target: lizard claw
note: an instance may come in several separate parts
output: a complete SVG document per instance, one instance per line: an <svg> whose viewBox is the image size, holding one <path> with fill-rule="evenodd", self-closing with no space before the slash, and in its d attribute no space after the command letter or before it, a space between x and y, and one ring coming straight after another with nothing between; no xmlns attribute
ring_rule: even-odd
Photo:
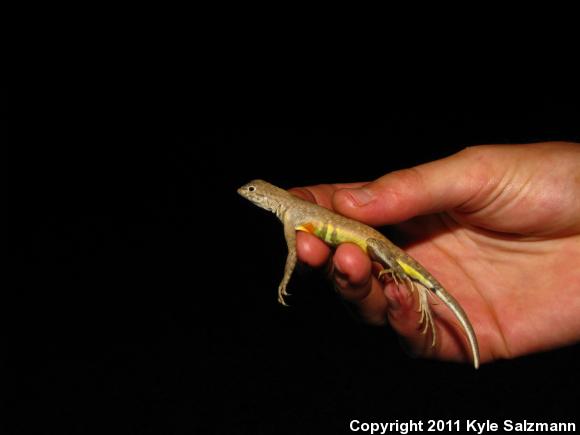
<svg viewBox="0 0 580 435"><path fill-rule="evenodd" d="M378 274L378 279L381 280L383 276L388 275L390 275L392 280L396 283L397 286L400 286L401 282L400 280L401 278L392 270L394 269L386 268L381 270L380 270Z"/></svg>
<svg viewBox="0 0 580 435"><path fill-rule="evenodd" d="M289 306L285 301L285 297L290 295L291 294L287 293L285 286L281 286L279 289L278 294L278 301L281 305L288 306Z"/></svg>
<svg viewBox="0 0 580 435"><path fill-rule="evenodd" d="M419 323L422 335L426 334L428 330L431 330L432 340L431 346L435 348L437 337L437 335L432 313L430 309L428 297L429 293L424 287L418 285L409 278L405 276L406 286L411 292L417 292L418 296L418 307L417 312L421 313Z"/></svg>

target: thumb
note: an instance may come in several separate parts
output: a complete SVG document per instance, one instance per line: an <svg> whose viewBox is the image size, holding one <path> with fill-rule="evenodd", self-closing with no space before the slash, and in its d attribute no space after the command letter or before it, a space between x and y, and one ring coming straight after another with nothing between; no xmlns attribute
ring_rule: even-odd
<svg viewBox="0 0 580 435"><path fill-rule="evenodd" d="M385 175L377 180L356 188L347 188L336 191L333 197L333 207L342 214L375 226L393 224L404 221L416 216L440 212L453 209L471 210L480 206L476 202L482 202L483 196L478 195L486 185L490 185L495 182L490 168L479 164L471 158L471 150L467 149L449 157L417 166L409 169L399 170Z"/></svg>

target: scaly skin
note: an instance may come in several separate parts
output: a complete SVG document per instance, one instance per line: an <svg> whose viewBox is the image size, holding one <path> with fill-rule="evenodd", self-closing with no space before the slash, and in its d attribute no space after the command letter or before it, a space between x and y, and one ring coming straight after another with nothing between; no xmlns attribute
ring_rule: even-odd
<svg viewBox="0 0 580 435"><path fill-rule="evenodd" d="M292 195L288 192L262 180L254 180L238 189L238 193L258 206L274 213L284 225L284 232L288 248L288 254L283 278L278 289L278 301L285 306L286 288L295 267L297 259L296 250L296 231L304 231L312 234L334 247L347 242L356 244L374 260L382 264L386 268L379 273L379 277L389 273L397 284L404 283L409 292L417 291L424 334L430 327L432 335L432 346L436 345L437 335L428 300L429 290L442 301L453 313L465 331L471 351L475 368L479 367L479 351L476 335L466 314L459 304L427 270L378 231L362 223L337 214L327 209Z"/></svg>

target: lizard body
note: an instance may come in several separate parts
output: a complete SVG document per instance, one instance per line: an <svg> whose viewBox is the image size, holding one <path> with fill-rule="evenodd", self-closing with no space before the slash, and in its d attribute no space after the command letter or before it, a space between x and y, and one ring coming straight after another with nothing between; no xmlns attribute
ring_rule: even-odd
<svg viewBox="0 0 580 435"><path fill-rule="evenodd" d="M314 235L333 247L349 242L357 245L374 260L382 264L386 268L379 273L379 278L386 274L390 274L397 284L404 283L409 291L417 291L421 316L420 323L424 324L423 333L430 327L432 334L432 346L436 344L436 330L428 300L428 295L430 291L451 310L463 328L469 343L475 368L479 367L479 353L476 335L466 314L460 305L424 267L376 230L362 223L337 214L325 208L297 197L284 190L262 180L254 180L238 189L238 193L258 206L274 213L284 225L284 232L288 248L288 254L283 278L278 289L278 301L285 306L286 288L296 264L296 231L304 231Z"/></svg>

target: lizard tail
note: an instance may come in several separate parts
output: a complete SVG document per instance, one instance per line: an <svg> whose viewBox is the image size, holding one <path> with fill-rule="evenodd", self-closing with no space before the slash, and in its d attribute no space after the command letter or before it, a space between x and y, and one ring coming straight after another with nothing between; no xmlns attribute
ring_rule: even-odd
<svg viewBox="0 0 580 435"><path fill-rule="evenodd" d="M475 369L479 368L480 359L479 350L476 334L465 312L453 296L450 294L443 288L439 286L434 286L431 290L453 313L465 331L473 357L473 362Z"/></svg>

